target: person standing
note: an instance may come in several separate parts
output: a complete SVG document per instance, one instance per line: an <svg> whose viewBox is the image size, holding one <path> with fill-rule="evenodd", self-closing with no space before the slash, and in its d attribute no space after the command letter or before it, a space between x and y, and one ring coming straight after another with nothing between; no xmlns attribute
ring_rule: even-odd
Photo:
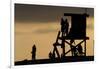
<svg viewBox="0 0 100 69"><path fill-rule="evenodd" d="M36 58L36 47L37 46L33 45L32 50L31 54L32 52L32 60L35 60Z"/></svg>
<svg viewBox="0 0 100 69"><path fill-rule="evenodd" d="M69 25L67 18L65 21L65 29L66 37L68 35Z"/></svg>
<svg viewBox="0 0 100 69"><path fill-rule="evenodd" d="M65 19L61 18L61 31L63 36L67 36L69 27L69 24L67 19L63 20Z"/></svg>

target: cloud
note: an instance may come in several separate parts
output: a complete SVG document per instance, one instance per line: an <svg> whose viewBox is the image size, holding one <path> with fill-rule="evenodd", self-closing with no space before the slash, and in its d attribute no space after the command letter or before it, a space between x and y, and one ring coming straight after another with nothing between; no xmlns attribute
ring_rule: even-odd
<svg viewBox="0 0 100 69"><path fill-rule="evenodd" d="M57 32L59 30L57 29L52 29L47 28L43 29L38 29L34 31L33 32L33 33L40 34L49 33L53 32Z"/></svg>
<svg viewBox="0 0 100 69"><path fill-rule="evenodd" d="M32 22L37 23L35 22L39 23L43 23L52 22L50 23L54 22L59 21L59 20L63 15L65 13L79 13L80 14L85 12L85 8L81 8L71 7L66 7L54 6L50 6L36 5L22 4L15 4L15 23L17 21L21 23L24 22L29 23L27 22ZM93 8L89 8L88 7L87 12L90 16L93 16L94 10Z"/></svg>
<svg viewBox="0 0 100 69"><path fill-rule="evenodd" d="M44 28L42 29L40 28L32 31L16 31L15 34L20 35L25 35L34 34L32 33L37 34L43 34L56 32L59 30L57 29L52 28L54 29Z"/></svg>

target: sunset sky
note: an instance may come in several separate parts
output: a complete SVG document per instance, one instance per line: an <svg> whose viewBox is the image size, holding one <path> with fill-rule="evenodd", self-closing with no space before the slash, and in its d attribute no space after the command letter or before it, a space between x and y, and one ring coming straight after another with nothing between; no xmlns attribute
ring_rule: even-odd
<svg viewBox="0 0 100 69"><path fill-rule="evenodd" d="M81 14L86 12L86 9L84 8L67 7L51 6L32 5L22 4L15 4L15 29L14 34L15 32L14 51L14 61L20 61L26 59L31 60L31 55L32 47L35 43L37 51L36 52L36 59L39 59L48 58L48 56L49 52L53 50L53 45L51 45L55 42L57 35L57 34L60 29L60 21L62 16L63 18L63 14L66 13L76 13ZM90 16L87 19L87 26L86 30L87 36L91 39L87 40L87 53L85 54L92 56L90 55L94 55L93 50L94 31L94 10L93 8L89 8L88 7L87 12ZM71 23L70 20L69 16L68 18L68 22Z"/></svg>

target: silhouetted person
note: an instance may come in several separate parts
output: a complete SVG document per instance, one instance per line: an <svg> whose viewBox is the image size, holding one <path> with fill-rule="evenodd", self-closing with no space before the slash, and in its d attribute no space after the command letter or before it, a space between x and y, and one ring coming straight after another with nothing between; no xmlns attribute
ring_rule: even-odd
<svg viewBox="0 0 100 69"><path fill-rule="evenodd" d="M49 59L52 59L52 53L50 51L49 55Z"/></svg>
<svg viewBox="0 0 100 69"><path fill-rule="evenodd" d="M49 58L51 62L54 62L55 60L55 53L51 53L50 51L49 56Z"/></svg>
<svg viewBox="0 0 100 69"><path fill-rule="evenodd" d="M79 46L77 48L78 51L80 56L82 56L83 52L83 50L81 44L79 44Z"/></svg>
<svg viewBox="0 0 100 69"><path fill-rule="evenodd" d="M67 37L69 26L69 24L67 18L65 21L65 31Z"/></svg>
<svg viewBox="0 0 100 69"><path fill-rule="evenodd" d="M65 25L65 23L63 18L61 18L61 29L62 35L64 35Z"/></svg>
<svg viewBox="0 0 100 69"><path fill-rule="evenodd" d="M67 36L69 27L69 22L68 24L67 18L65 21L62 17L61 19L61 31L63 36Z"/></svg>
<svg viewBox="0 0 100 69"><path fill-rule="evenodd" d="M70 44L72 55L73 56L78 56L78 53L76 47L72 45L74 41L74 39L71 39L70 42L71 46Z"/></svg>
<svg viewBox="0 0 100 69"><path fill-rule="evenodd" d="M31 54L32 52L32 60L34 61L36 58L36 47L37 46L33 45L32 50Z"/></svg>
<svg viewBox="0 0 100 69"><path fill-rule="evenodd" d="M78 56L78 54L77 50L75 46L72 46L73 57L74 56Z"/></svg>

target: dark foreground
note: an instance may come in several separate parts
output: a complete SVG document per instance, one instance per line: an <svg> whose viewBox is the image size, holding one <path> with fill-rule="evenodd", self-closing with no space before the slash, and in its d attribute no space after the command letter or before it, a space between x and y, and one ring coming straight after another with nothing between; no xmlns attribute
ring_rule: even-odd
<svg viewBox="0 0 100 69"><path fill-rule="evenodd" d="M76 57L68 56L64 58L63 57L60 61L58 58L52 59L38 59L34 61L30 60L16 61L15 63L16 67L18 65L25 65L38 64L42 64L53 63L57 63L70 62L76 62L89 61L93 61L94 60L94 56L78 56Z"/></svg>

